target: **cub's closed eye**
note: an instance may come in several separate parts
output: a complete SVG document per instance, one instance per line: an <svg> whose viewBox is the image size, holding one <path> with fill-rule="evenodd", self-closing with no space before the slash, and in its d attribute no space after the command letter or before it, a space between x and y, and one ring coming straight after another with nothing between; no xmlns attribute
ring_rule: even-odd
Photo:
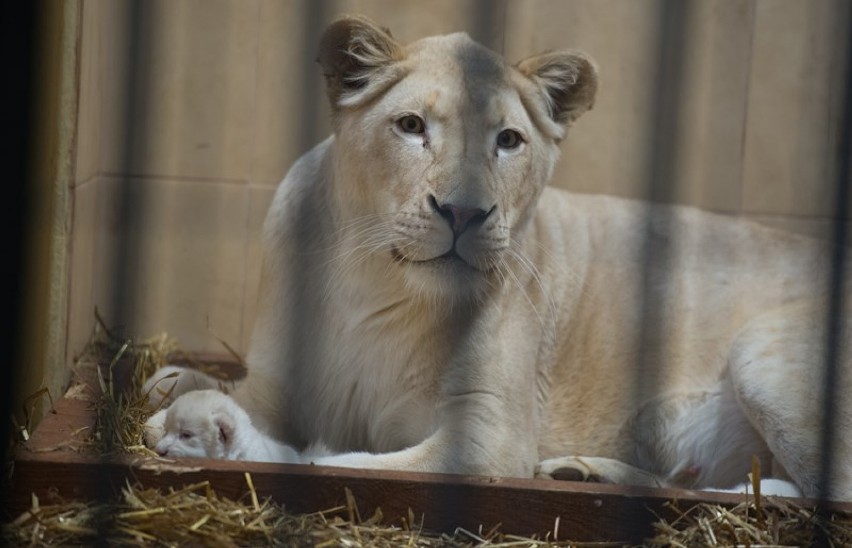
<svg viewBox="0 0 852 548"><path fill-rule="evenodd" d="M417 134L421 134L425 132L425 121L417 115L407 115L400 118L397 122L398 127L405 133Z"/></svg>
<svg viewBox="0 0 852 548"><path fill-rule="evenodd" d="M185 440L186 440L190 439L194 437L193 433L188 431L181 431L179 435L180 439Z"/></svg>
<svg viewBox="0 0 852 548"><path fill-rule="evenodd" d="M504 129L498 134L496 142L497 146L504 149L513 149L518 147L523 141L523 137L517 131L510 129Z"/></svg>

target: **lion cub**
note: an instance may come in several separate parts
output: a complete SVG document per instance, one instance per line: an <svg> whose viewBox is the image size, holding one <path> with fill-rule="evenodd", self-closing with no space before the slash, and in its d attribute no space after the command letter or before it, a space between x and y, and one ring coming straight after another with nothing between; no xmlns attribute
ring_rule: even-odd
<svg viewBox="0 0 852 548"><path fill-rule="evenodd" d="M203 457L223 459L269 462L298 463L302 461L299 453L288 445L278 442L256 428L245 411L228 396L216 390L199 390L186 393L176 399L170 407L153 415L146 424L146 441L160 456L177 457Z"/></svg>

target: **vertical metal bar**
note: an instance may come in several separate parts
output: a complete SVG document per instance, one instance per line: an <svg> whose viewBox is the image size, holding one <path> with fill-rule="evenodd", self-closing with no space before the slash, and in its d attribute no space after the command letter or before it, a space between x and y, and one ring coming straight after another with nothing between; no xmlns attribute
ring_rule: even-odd
<svg viewBox="0 0 852 548"><path fill-rule="evenodd" d="M642 253L642 275L637 290L640 309L636 346L637 351L635 384L633 390L634 408L638 408L661 388L656 384L665 377L664 353L653 351L663 343L665 335L664 301L667 291L672 242L665 238L675 236L670 229L670 211L656 208L657 202L670 203L674 197L676 159L678 155L678 117L681 104L683 72L687 48L686 26L689 19L690 1L666 0L659 4L659 28L656 42L651 53L655 62L655 73L648 79L652 83L650 111L650 132L648 143L645 187L646 197L651 203L647 205ZM657 235L659 226L663 227L664 238Z"/></svg>
<svg viewBox="0 0 852 548"><path fill-rule="evenodd" d="M319 39L328 16L328 2L324 0L303 0L301 5L304 16L301 55L301 81L306 83L302 91L302 103L298 122L293 130L298 137L299 154L303 154L316 145L324 137L319 134L317 126L321 111L320 103L325 97L324 91L309 88L310 84L318 82L320 70L317 61ZM289 284L285 289L292 297L292 309L285 312L293 315L294 319L288 323L288 331L282 334L278 355L283 359L296 363L310 363L312 357L305 354L305 342L310 335L309 328L300 318L311 316L313 304L306 298L308 286L311 282L308 271L299 264L291 264L288 271L279 283ZM302 234L312 226L311 211L301 207L295 216L287 220L291 226L287 234ZM295 237L289 242L295 248L294 257L307 257L317 252L309 248L311 244L305 238ZM285 431L277 433L278 437L292 443L317 440L293 440L290 435L294 431L285 424ZM303 383L299 377L287 380L290 386L297 387ZM287 367L282 363L282 370L295 371L298 376L301 367ZM270 279L269 283L278 283Z"/></svg>
<svg viewBox="0 0 852 548"><path fill-rule="evenodd" d="M469 22L466 26L469 30L472 39L501 54L504 52L505 16L507 5L505 0L475 0L468 13ZM499 35L494 32L499 24L503 26Z"/></svg>
<svg viewBox="0 0 852 548"><path fill-rule="evenodd" d="M328 17L328 0L302 0L302 10L304 14L302 53L301 81L308 83L317 82L320 69L316 62L318 51L319 38L322 32ZM319 134L317 127L320 111L320 102L325 96L322 90L313 90L303 89L299 123L297 128L301 152L309 150L326 136Z"/></svg>
<svg viewBox="0 0 852 548"><path fill-rule="evenodd" d="M836 436L840 434L837 418L838 404L841 360L848 359L848 352L844 353L844 345L849 342L842 340L847 320L844 316L846 306L845 283L848 238L846 224L849 219L850 181L850 164L852 160L852 34L847 23L845 31L846 37L845 50L838 48L840 55L845 56L845 73L844 86L841 91L839 131L836 155L835 203L832 240L833 246L832 262L829 284L829 307L826 320L827 330L823 392L823 420L821 436L821 457L818 489L820 502L824 502L832 497L831 478L836 465L834 452L836 447Z"/></svg>
<svg viewBox="0 0 852 548"><path fill-rule="evenodd" d="M135 311L135 294L140 260L139 249L142 234L145 228L146 204L143 185L134 186L130 178L143 155L147 140L147 128L145 110L148 81L146 51L154 7L139 0L130 0L127 4L124 20L117 23L127 29L124 56L124 100L122 117L113 122L119 126L116 133L121 141L120 170L117 193L117 231L111 268L112 284L110 299L112 316L121 334L129 326ZM96 499L101 510L95 521L99 530L96 545L105 545L109 543L107 536L113 505L109 504L113 496L113 486L98 477L93 477L89 479L96 485ZM117 439L111 420L102 420L101 431L106 448L101 457L105 465L110 462Z"/></svg>
<svg viewBox="0 0 852 548"><path fill-rule="evenodd" d="M470 4L466 16L465 27L471 39L491 49L495 49L493 31L498 19L498 10L502 9L502 2L494 2L487 0L477 0ZM454 463L459 462L458 455L452 454L453 450L463 447L469 437L464 429L466 425L463 424L451 430L456 438L452 440L450 450L445 457L444 469L451 470ZM466 501L452 500L448 498L439 502L444 507L457 509L457 523L469 522L470 506ZM471 337L471 328L479 314L478 310L471 311L456 341L447 341L443 344L464 346L466 338ZM475 55L471 55L459 60L463 73L477 73L483 70L484 59ZM483 104L474 102L473 108L482 108ZM454 351L449 354L450 358L459 354ZM458 309L454 313L459 314Z"/></svg>
<svg viewBox="0 0 852 548"><path fill-rule="evenodd" d="M113 250L114 256L112 267L113 284L111 299L113 317L118 325L126 327L132 319L136 306L137 276L140 262L139 249L147 212L147 205L144 192L144 185L133 183L132 176L140 167L139 162L144 158L147 141L146 93L148 88L148 61L146 51L154 7L139 0L129 0L125 24L128 31L124 61L125 67L124 111L122 119L114 122L121 125L117 134L121 140L121 168L117 200L118 210L117 247Z"/></svg>

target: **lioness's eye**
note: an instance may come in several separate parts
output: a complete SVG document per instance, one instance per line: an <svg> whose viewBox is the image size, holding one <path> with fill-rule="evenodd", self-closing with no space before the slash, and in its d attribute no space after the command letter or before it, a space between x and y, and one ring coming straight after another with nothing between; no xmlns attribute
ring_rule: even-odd
<svg viewBox="0 0 852 548"><path fill-rule="evenodd" d="M506 149L512 149L518 147L523 140L521 136L517 131L509 129L505 129L498 134L497 139L497 146Z"/></svg>
<svg viewBox="0 0 852 548"><path fill-rule="evenodd" d="M425 123L423 119L415 115L405 115L397 121L397 124L402 131L406 133L419 134L423 133L425 130Z"/></svg>

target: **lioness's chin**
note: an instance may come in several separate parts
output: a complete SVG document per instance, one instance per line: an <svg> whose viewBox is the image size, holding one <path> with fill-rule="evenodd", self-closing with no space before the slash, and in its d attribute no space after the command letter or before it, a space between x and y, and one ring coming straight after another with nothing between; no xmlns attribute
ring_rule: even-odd
<svg viewBox="0 0 852 548"><path fill-rule="evenodd" d="M493 272L480 270L472 266L457 256L452 254L425 261L399 261L404 270L406 284L410 290L420 295L427 295L433 298L442 299L450 299L455 302L480 298L494 285Z"/></svg>

